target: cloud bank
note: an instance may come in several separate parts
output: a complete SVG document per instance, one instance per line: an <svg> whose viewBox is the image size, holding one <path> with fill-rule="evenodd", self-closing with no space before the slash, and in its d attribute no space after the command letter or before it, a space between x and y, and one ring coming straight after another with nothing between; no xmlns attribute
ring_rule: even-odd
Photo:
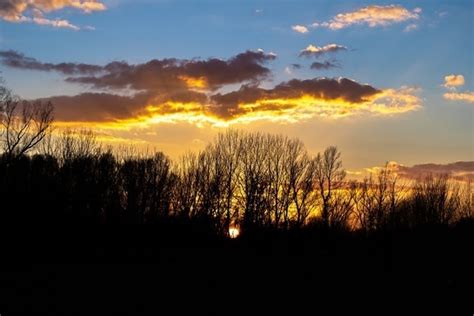
<svg viewBox="0 0 474 316"><path fill-rule="evenodd" d="M124 61L116 61L101 65L78 63L54 63L42 62L14 51L0 51L0 62L9 67L63 74L66 82L83 85L93 91L73 96L54 96L49 98L55 106L57 120L64 123L96 123L106 128L119 128L140 127L165 122L185 122L218 126L227 126L234 123L245 123L261 120L292 123L314 117L338 118L359 115L393 115L414 111L422 105L414 89L409 88L393 89L381 89L346 78L332 78L294 79L276 84L270 88L264 88L260 85L265 81L268 85L273 75L267 64L275 59L277 55L259 50L253 51L249 50L226 59L155 59L139 64L130 64ZM229 86L240 85L237 90L229 90Z"/></svg>

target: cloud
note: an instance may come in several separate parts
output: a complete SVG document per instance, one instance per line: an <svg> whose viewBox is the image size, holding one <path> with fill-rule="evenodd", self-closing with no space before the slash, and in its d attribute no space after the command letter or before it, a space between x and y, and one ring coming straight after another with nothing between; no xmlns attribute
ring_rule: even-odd
<svg viewBox="0 0 474 316"><path fill-rule="evenodd" d="M404 32L410 32L415 30L418 29L418 25L416 24L411 24L407 25L404 29Z"/></svg>
<svg viewBox="0 0 474 316"><path fill-rule="evenodd" d="M80 74L91 74L99 72L103 70L103 67L96 65L80 63L60 63L56 64L50 63L44 63L15 51L11 50L5 51L0 51L0 63L4 65L9 67L23 69L27 70L48 71L54 71L62 73L67 75Z"/></svg>
<svg viewBox="0 0 474 316"><path fill-rule="evenodd" d="M149 95L145 93L139 93L132 96L123 96L105 93L83 93L75 96L57 96L46 99L55 104L55 116L57 120L62 121L110 121L129 118L140 112L150 99Z"/></svg>
<svg viewBox="0 0 474 316"><path fill-rule="evenodd" d="M91 76L69 77L65 81L76 83L86 84L96 88L145 90L162 91L168 91L192 88L204 88L208 90L215 90L226 84L242 83L247 81L256 82L269 78L271 74L270 69L264 66L265 63L275 59L277 55L270 53L266 53L260 50L241 53L227 60L212 58L204 60L180 60L172 58L159 60L155 59L142 64L131 65L125 62L112 62L103 67L104 74Z"/></svg>
<svg viewBox="0 0 474 316"><path fill-rule="evenodd" d="M378 167L364 168L370 174L376 174L386 168L391 172L397 176L405 179L416 180L424 179L429 176L439 176L446 175L455 180L460 181L474 181L474 161L462 161L445 164L437 164L431 163L419 164L412 166L406 166L391 160L385 167Z"/></svg>
<svg viewBox="0 0 474 316"><path fill-rule="evenodd" d="M64 19L50 19L44 16L45 13L60 10L69 7L86 13L90 13L94 11L101 11L106 9L106 7L102 2L95 0L2 0L0 3L0 18L5 21L19 23L23 23L27 22L59 28L67 28L79 31L80 27L75 25Z"/></svg>
<svg viewBox="0 0 474 316"><path fill-rule="evenodd" d="M468 92L470 91L466 92L456 92L446 93L442 96L446 99L452 101L464 101L470 103L474 103L474 92Z"/></svg>
<svg viewBox="0 0 474 316"><path fill-rule="evenodd" d="M416 95L416 90L411 88L391 89L380 89L345 78L318 78L303 80L295 79L278 84L270 88L261 88L261 82L271 78L271 71L265 64L275 59L277 55L258 50L244 52L227 59L212 58L183 60L171 58L159 60L155 59L141 64L130 64L124 61L116 61L103 65L96 65L76 63L46 63L13 51L1 51L0 56L2 64L15 68L42 71L53 71L64 74L67 82L86 85L93 89L106 90L101 93L94 92L84 93L74 96L54 96L50 98L55 106L57 120L66 124L80 124L86 122L97 124L105 128L124 129L132 127L139 127L162 123L186 122L198 125L207 124L218 126L264 120L279 122L295 122L316 116L334 118L363 114L374 115L394 115L416 110L421 106L421 101ZM242 84L239 90L229 91L228 86ZM299 63L290 67L299 68Z"/></svg>
<svg viewBox="0 0 474 316"><path fill-rule="evenodd" d="M155 124L185 122L198 125L226 126L236 123L249 123L255 121L267 121L293 123L313 117L337 118L358 115L395 115L417 110L421 105L420 99L413 94L413 90L405 89L377 89L369 85L361 84L346 78L316 78L305 80L295 79L281 83L270 89L265 89L249 84L242 85L240 89L231 92L210 94L187 90L173 93L154 93L150 92L138 93L132 96L122 96L105 93L86 93L74 96L60 96L50 98L56 109L56 117L60 124L90 124L101 129L125 129L147 127Z"/></svg>
<svg viewBox="0 0 474 316"><path fill-rule="evenodd" d="M335 44L329 44L322 47L320 47L310 44L305 49L301 50L299 56L301 57L305 56L306 57L318 57L325 54L331 53L335 53L339 51L343 51L347 50L347 47L341 45Z"/></svg>
<svg viewBox="0 0 474 316"><path fill-rule="evenodd" d="M329 61L326 61L322 62L313 62L310 67L310 69L317 70L327 70L332 68L336 68L340 67L339 65L333 62Z"/></svg>
<svg viewBox="0 0 474 316"><path fill-rule="evenodd" d="M458 75L452 74L444 77L444 82L443 86L453 92L444 93L443 95L444 99L452 101L462 101L470 103L474 103L474 92L469 91L461 92L456 92L456 88L465 85L465 80L463 75Z"/></svg>
<svg viewBox="0 0 474 316"><path fill-rule="evenodd" d="M294 25L293 27L292 25L292 30L294 30L296 32L301 33L303 34L308 32L309 31L307 27L302 25Z"/></svg>
<svg viewBox="0 0 474 316"><path fill-rule="evenodd" d="M374 5L370 5L357 10L338 14L328 21L320 23L316 22L311 25L314 27L321 27L328 28L332 30L339 30L354 25L367 25L370 27L385 26L410 20L418 20L421 12L421 8L416 8L411 11L399 5L390 5L384 6Z"/></svg>
<svg viewBox="0 0 474 316"><path fill-rule="evenodd" d="M415 165L411 167L400 165L396 165L396 171L398 175L404 178L417 180L418 179L422 179L426 177L431 175L436 176L443 175L447 175L456 180L461 181L474 181L474 161L467 161L465 162L461 161L459 162L444 164L437 164L431 163Z"/></svg>
<svg viewBox="0 0 474 316"><path fill-rule="evenodd" d="M292 64L291 64L287 66L286 66L284 70L286 74L291 75L293 74L293 70L296 69L300 69L303 67L300 64L294 63Z"/></svg>
<svg viewBox="0 0 474 316"><path fill-rule="evenodd" d="M271 72L264 64L276 58L275 54L265 52L261 50L244 52L225 60L214 58L203 60L196 59L188 60L180 60L172 58L158 60L154 59L142 64L129 64L123 61L114 61L103 66L79 63L44 63L15 51L0 51L0 62L5 65L14 68L43 71L53 71L72 76L65 79L69 82L85 84L95 88L104 89L129 89L140 90L169 91L192 88L203 88L214 90L226 84L242 83L246 81L257 82L270 77Z"/></svg>
<svg viewBox="0 0 474 316"><path fill-rule="evenodd" d="M459 86L463 86L465 83L464 76L462 75L458 75L452 74L444 77L444 87L449 88L454 88Z"/></svg>

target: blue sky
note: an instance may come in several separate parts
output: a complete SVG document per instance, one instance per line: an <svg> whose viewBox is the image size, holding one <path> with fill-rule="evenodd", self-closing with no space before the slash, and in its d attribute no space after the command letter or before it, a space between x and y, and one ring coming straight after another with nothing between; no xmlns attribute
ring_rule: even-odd
<svg viewBox="0 0 474 316"><path fill-rule="evenodd" d="M83 29L78 30L0 19L0 47L2 51L12 50L45 63L71 62L104 65L112 61L123 60L130 64L140 64L155 59L171 58L184 59L216 57L225 60L248 50L262 49L267 53L275 53L278 58L265 63L272 75L259 83L259 87L270 89L276 85L294 78L301 80L324 77L333 78L344 77L382 90L408 87L415 89L419 102L417 109L394 115L371 115L361 114L332 120L316 116L295 122L269 122L264 120L236 126L251 130L275 131L302 138L310 149L315 151L329 144L339 145L347 154L347 164L354 168L368 167L392 160L408 164L431 162L443 163L460 160L474 160L473 139L474 132L473 123L474 103L468 99L453 101L442 96L447 92L462 93L474 91L473 40L474 5L472 1L335 1L101 1L107 9L89 12L68 6L42 12L49 20L64 19ZM42 98L63 95L75 95L98 90L91 86L65 82L63 74L52 71L41 71L15 68L2 64L0 68L5 84L23 98ZM206 129L184 121L170 125L166 123L149 126L147 131L132 130L117 132L103 132L124 139L133 134L133 138L179 154L183 147L193 149L213 137L220 128L212 126ZM419 17L400 21L389 21L384 25L350 24L340 29L325 27L310 27L312 23L330 21L338 14L354 12L375 5L381 7L398 6ZM345 46L346 50L314 58L298 57L299 52L311 44L320 47L330 44ZM310 64L317 60L321 62L337 60L338 67L325 70L309 70ZM445 75L463 75L464 84L447 88L443 86ZM231 85L220 86L218 91L228 92L240 88L242 81ZM176 139L164 136L167 132L179 134L180 149L175 148ZM291 29L296 25L306 26L309 32L302 34ZM302 69L293 69L290 64L299 63ZM93 26L95 30L85 30L84 26ZM23 11L23 16L31 16L31 12ZM156 138L145 136L155 134Z"/></svg>

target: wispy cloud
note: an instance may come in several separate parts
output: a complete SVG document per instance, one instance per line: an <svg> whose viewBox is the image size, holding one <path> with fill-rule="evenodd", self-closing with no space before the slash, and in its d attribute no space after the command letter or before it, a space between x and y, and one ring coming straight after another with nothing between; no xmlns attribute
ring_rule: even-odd
<svg viewBox="0 0 474 316"><path fill-rule="evenodd" d="M0 63L4 65L9 67L23 69L27 70L50 71L54 71L62 73L67 75L78 74L90 74L99 72L103 70L101 66L89 64L79 63L57 63L59 64L47 63L41 62L34 58L26 56L18 52L11 50L6 51L0 51Z"/></svg>
<svg viewBox="0 0 474 316"><path fill-rule="evenodd" d="M292 30L296 32L301 33L303 34L308 32L309 31L307 27L302 25L294 25L293 27L292 25Z"/></svg>
<svg viewBox="0 0 474 316"><path fill-rule="evenodd" d="M418 25L413 23L414 24L410 24L408 25L404 28L404 32L410 32L415 30L418 29Z"/></svg>
<svg viewBox="0 0 474 316"><path fill-rule="evenodd" d="M459 181L474 181L474 161L462 161L451 163L443 164L427 163L410 166L406 166L393 161L386 164L388 165L385 167L377 167L365 168L365 171L371 174L375 174L386 168L399 177L407 179L416 180L422 179L429 176L449 175L452 179Z"/></svg>
<svg viewBox="0 0 474 316"><path fill-rule="evenodd" d="M57 28L68 28L74 30L80 30L80 27L72 23L65 19L51 19L45 16L46 13L63 9L69 7L86 13L90 13L94 11L101 11L106 9L106 6L101 2L97 0L43 0L39 1L27 0L1 0L0 5L0 18L5 21L17 23L34 23L40 25L45 25Z"/></svg>
<svg viewBox="0 0 474 316"><path fill-rule="evenodd" d="M369 27L384 26L409 20L418 19L422 10L420 8L416 8L411 11L401 6L397 5L380 6L378 5L372 5L361 8L355 11L342 13L338 14L329 21L320 23L316 22L311 26L316 27L325 27L333 30L337 30L354 25L368 25Z"/></svg>
<svg viewBox="0 0 474 316"><path fill-rule="evenodd" d="M335 44L329 44L322 47L320 47L310 44L305 49L301 50L299 56L301 57L305 56L306 57L312 57L310 56L317 57L329 53L334 53L339 51L343 51L347 50L347 47L341 45Z"/></svg>
<svg viewBox="0 0 474 316"><path fill-rule="evenodd" d="M340 65L332 61L325 61L323 62L313 62L310 67L310 69L317 70L328 70L332 68L339 68L340 66Z"/></svg>
<svg viewBox="0 0 474 316"><path fill-rule="evenodd" d="M470 91L466 92L454 92L446 93L442 96L446 99L452 101L462 101L470 103L474 103L474 92L468 92Z"/></svg>

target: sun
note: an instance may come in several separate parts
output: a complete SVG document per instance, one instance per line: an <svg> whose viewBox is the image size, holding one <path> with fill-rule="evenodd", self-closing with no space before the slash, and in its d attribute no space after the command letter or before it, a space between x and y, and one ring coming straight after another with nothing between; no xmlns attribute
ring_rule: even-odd
<svg viewBox="0 0 474 316"><path fill-rule="evenodd" d="M240 232L239 228L235 227L230 227L229 230L229 234L230 238L237 238L239 236Z"/></svg>

